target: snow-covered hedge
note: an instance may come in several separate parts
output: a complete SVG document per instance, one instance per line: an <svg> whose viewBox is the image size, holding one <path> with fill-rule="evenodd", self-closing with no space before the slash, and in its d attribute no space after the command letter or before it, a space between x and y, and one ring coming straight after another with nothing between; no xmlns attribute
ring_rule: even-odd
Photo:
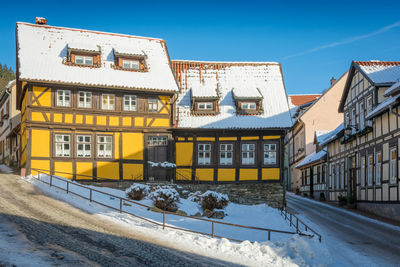
<svg viewBox="0 0 400 267"><path fill-rule="evenodd" d="M153 202L154 206L160 209L173 212L177 211L178 207L176 203L180 201L179 194L174 188L159 188L149 194L148 196Z"/></svg>
<svg viewBox="0 0 400 267"><path fill-rule="evenodd" d="M201 200L201 195L202 195L201 191L197 191L195 192L189 193L188 200L192 201L193 202L200 202Z"/></svg>
<svg viewBox="0 0 400 267"><path fill-rule="evenodd" d="M125 191L127 197L134 200L141 200L150 193L150 188L149 186L144 184L134 183Z"/></svg>
<svg viewBox="0 0 400 267"><path fill-rule="evenodd" d="M212 211L215 209L222 209L226 207L229 201L229 199L227 195L226 194L222 194L214 191L209 190L204 193L205 194L200 195L201 199L201 204L204 212L205 209Z"/></svg>

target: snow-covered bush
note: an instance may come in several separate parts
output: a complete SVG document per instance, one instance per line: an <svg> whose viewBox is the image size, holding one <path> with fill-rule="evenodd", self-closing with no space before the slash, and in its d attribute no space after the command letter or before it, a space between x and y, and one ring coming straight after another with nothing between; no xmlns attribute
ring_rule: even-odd
<svg viewBox="0 0 400 267"><path fill-rule="evenodd" d="M201 200L201 191L197 191L193 193L189 193L188 200L189 200L193 202L200 202Z"/></svg>
<svg viewBox="0 0 400 267"><path fill-rule="evenodd" d="M150 187L149 186L144 184L134 183L125 191L127 197L134 200L141 200L146 196L148 195L150 191Z"/></svg>
<svg viewBox="0 0 400 267"><path fill-rule="evenodd" d="M148 196L153 202L154 206L160 209L173 212L177 211L178 207L177 208L177 203L180 199L179 197L179 193L173 188L160 188L150 193Z"/></svg>
<svg viewBox="0 0 400 267"><path fill-rule="evenodd" d="M209 209L208 210L212 211L215 209L222 209L226 207L229 201L229 199L227 195L215 192L216 191L207 190L204 194L200 195L201 199L201 203L203 210Z"/></svg>

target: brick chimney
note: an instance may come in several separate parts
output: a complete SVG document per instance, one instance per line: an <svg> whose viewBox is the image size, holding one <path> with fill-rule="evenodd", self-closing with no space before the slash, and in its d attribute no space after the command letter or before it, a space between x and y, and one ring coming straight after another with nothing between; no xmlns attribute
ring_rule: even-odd
<svg viewBox="0 0 400 267"><path fill-rule="evenodd" d="M336 82L336 80L333 76L330 80L331 86Z"/></svg>
<svg viewBox="0 0 400 267"><path fill-rule="evenodd" d="M41 25L46 25L47 23L47 19L42 17L36 17L35 22L36 20L36 24Z"/></svg>

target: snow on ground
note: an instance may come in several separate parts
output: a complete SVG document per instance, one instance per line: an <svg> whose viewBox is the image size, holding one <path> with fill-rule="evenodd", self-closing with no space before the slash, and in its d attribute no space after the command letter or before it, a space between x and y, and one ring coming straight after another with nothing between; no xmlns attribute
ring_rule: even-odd
<svg viewBox="0 0 400 267"><path fill-rule="evenodd" d="M119 212L94 203L72 194L68 194L63 190L55 188L38 181L33 177L26 177L25 180L40 188L43 192L55 198L69 203L88 212L97 214L104 219L112 221L137 233L141 233L152 238L172 243L187 251L249 266L306 266L329 265L334 261L324 245L314 238L301 237L297 235L288 235L271 233L271 241L267 241L267 233L248 229L239 229L235 227L215 224L215 234L243 240L250 240L255 242L246 241L239 243L230 241L224 238L219 239L206 236L167 228L163 230L160 226L144 221L131 215ZM225 210L228 215L221 221L239 224L257 226L267 228L293 231L281 216L278 210L270 208L266 205L242 205L230 203ZM167 214L166 219L167 224L202 232L211 232L211 223ZM162 222L162 214L150 211L133 204L123 203L122 209L158 222ZM93 191L92 196L95 201L103 202L112 207L119 209L120 204L119 200ZM195 203L189 200L181 198L179 209L185 211L188 215L192 215L200 211L200 207ZM125 197L125 191L109 188L89 186L94 189L121 197ZM89 197L89 191L71 183L68 189L72 192ZM53 184L66 189L66 183L53 178ZM152 206L151 200L145 199L139 203ZM49 177L42 174L41 179L45 180Z"/></svg>
<svg viewBox="0 0 400 267"><path fill-rule="evenodd" d="M6 165L2 164L0 164L0 172L3 173L12 173L12 169Z"/></svg>

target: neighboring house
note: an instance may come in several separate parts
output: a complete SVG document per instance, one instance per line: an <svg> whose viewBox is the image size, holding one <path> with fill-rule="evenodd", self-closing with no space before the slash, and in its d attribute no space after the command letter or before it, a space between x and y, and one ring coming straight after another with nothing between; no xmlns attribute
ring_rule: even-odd
<svg viewBox="0 0 400 267"><path fill-rule="evenodd" d="M315 133L323 133L334 129L343 122L343 116L338 112L339 100L342 94L347 76L345 72L337 81L332 78L331 81L331 86L317 99L303 111L296 113L293 126L287 137L287 142L289 146L289 155L290 179L291 183L290 188L291 191L300 191L302 184L302 171L295 166L299 165L307 156L316 152L316 146L314 145ZM308 192L309 195L313 195L315 192ZM313 189L313 187L309 187L309 189Z"/></svg>
<svg viewBox="0 0 400 267"><path fill-rule="evenodd" d="M177 127L173 129L176 143L176 150L177 178L212 182L217 183L247 183L251 182L264 183L266 187L278 186L282 188L283 176L283 159L284 137L292 122L290 115L282 75L280 63L205 62L172 60L172 63L180 89L177 102Z"/></svg>
<svg viewBox="0 0 400 267"><path fill-rule="evenodd" d="M18 164L19 158L19 142L20 112L16 108L16 80L9 82L6 87L1 91L0 96L0 158L3 164L11 165Z"/></svg>
<svg viewBox="0 0 400 267"><path fill-rule="evenodd" d="M173 138L169 130L173 124L173 104L178 88L171 66L165 40L127 35L57 27L45 25L45 21L40 20L36 24L16 23L17 61L17 103L22 115L21 131L21 161L22 173L35 174L38 168L61 176L76 179L92 179L92 176L113 180L171 179L172 172L164 169L154 168L148 161L158 162L173 161Z"/></svg>
<svg viewBox="0 0 400 267"><path fill-rule="evenodd" d="M351 65L339 107L339 111L344 113L344 135L340 143L336 142L335 146L328 147L328 154L332 154L331 150L335 148L337 163L330 162L330 191L342 190L350 203L357 202L357 208L370 211L389 218L400 220L400 191L398 169L399 159L398 155L400 131L399 127L400 109L399 105L400 77L400 62L364 61L354 61ZM339 194L331 194L331 200L337 200Z"/></svg>

